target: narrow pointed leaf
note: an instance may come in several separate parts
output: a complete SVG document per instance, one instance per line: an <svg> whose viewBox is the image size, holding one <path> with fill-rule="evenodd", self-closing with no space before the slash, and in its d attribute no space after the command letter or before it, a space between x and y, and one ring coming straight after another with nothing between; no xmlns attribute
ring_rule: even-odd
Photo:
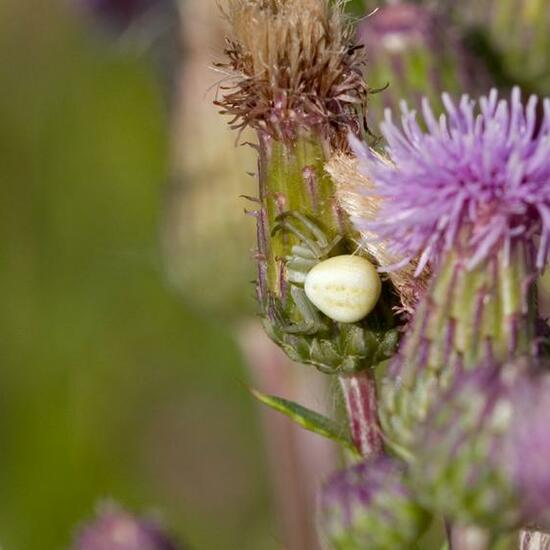
<svg viewBox="0 0 550 550"><path fill-rule="evenodd" d="M307 430L318 434L334 441L356 454L358 453L346 429L333 420L327 417L298 404L280 397L265 394L254 389L250 389L251 393L260 401L271 408L286 415L296 423Z"/></svg>

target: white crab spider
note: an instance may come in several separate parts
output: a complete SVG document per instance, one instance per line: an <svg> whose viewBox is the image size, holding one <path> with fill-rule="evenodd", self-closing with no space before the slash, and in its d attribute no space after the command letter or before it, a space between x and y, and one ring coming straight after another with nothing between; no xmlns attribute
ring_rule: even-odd
<svg viewBox="0 0 550 550"><path fill-rule="evenodd" d="M353 255L340 255L327 258L331 252L338 246L342 238L338 236L329 241L322 230L307 217L298 212L289 211L279 216L274 232L284 229L290 232L300 239L300 243L293 246L291 255L286 257L287 265L287 277L291 285L290 292L303 318L302 322L287 325L282 328L286 332L300 334L313 334L326 328L318 314L317 309L334 321L346 323L354 323L366 317L374 308L381 294L381 282L375 267L367 259ZM292 220L300 222L303 227L311 232L313 238L308 237Z"/></svg>
<svg viewBox="0 0 550 550"><path fill-rule="evenodd" d="M363 257L352 255L339 255L320 262L308 272L305 279L304 288L307 297L318 309L328 317L336 321L346 323L354 323L366 317L374 308L380 297L382 287L380 278L373 264Z"/></svg>

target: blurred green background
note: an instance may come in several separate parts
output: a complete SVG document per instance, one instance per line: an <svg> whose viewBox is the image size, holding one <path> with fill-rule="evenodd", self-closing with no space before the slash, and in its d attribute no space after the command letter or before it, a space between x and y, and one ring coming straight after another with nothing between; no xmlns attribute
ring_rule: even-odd
<svg viewBox="0 0 550 550"><path fill-rule="evenodd" d="M161 207L168 179L169 119L165 88L150 58L121 47L108 28L99 27L67 2L0 1L0 240L1 244L0 373L0 548L7 550L45 550L69 547L77 523L92 517L98 499L112 497L136 512L157 512L191 548L276 548L276 534L270 518L263 454L254 408L239 382L247 379L238 350L228 330L208 316L191 310L167 284L158 250Z"/></svg>
<svg viewBox="0 0 550 550"><path fill-rule="evenodd" d="M185 0L178 8L168 0L0 0L0 268L0 549L5 550L44 550L69 548L79 525L93 517L100 499L112 498L135 513L157 515L188 547L203 550L269 550L279 548L313 550L316 542L284 544L282 531L314 530L295 515L297 509L313 519L312 498L289 503L280 497L310 471L334 468L335 458L315 440L293 440L299 452L287 445L286 424L265 424L273 433L262 439L256 407L242 385L250 378L236 336L253 311L250 250L253 245L253 222L243 223L241 193L254 194L254 180L243 175L253 167L253 154L234 149L234 139L211 104L215 92L206 89L221 78L207 68L223 47L220 17L212 17L214 0ZM548 94L548 80L540 78L543 55L537 55L530 74L524 71L528 40L548 54L545 18L537 17L547 0L526 1L520 20L503 3L469 2L457 15L475 46L473 59L451 48L453 57L432 59L434 41L412 21L386 13L376 32L363 22L383 48L370 47L368 67L376 88L392 81L389 92L370 99L374 119L392 95L439 94L439 74L464 62L465 68L455 81L475 92L488 82L523 82L525 90ZM512 33L521 46L509 51L497 40L517 22L528 30ZM302 379L313 396L313 408L319 408L326 388L316 379ZM355 0L347 5L357 16L385 2ZM499 80L488 70L494 57L477 55L480 46L498 58ZM288 371L270 364L272 379L284 385ZM276 507L288 509L284 530L276 523ZM449 1L423 3L446 12ZM539 32L530 32L529 20L541 21ZM306 462L292 466L295 450ZM543 300L545 316L550 310L548 293ZM389 37L393 49L382 52ZM420 83L420 89L399 86ZM317 477L306 481L315 489ZM119 6L111 13L105 5Z"/></svg>

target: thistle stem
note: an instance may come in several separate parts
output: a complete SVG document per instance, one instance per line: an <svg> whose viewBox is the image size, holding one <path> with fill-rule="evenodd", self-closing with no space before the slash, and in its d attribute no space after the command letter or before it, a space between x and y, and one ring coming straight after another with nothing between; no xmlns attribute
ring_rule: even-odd
<svg viewBox="0 0 550 550"><path fill-rule="evenodd" d="M372 458L382 453L383 445L377 410L376 388L375 381L369 371L364 371L352 376L340 376L339 380L345 400L346 408L353 442L363 457Z"/></svg>
<svg viewBox="0 0 550 550"><path fill-rule="evenodd" d="M536 531L529 531L525 530L520 532L519 537L519 550L550 550L550 534L545 533Z"/></svg>

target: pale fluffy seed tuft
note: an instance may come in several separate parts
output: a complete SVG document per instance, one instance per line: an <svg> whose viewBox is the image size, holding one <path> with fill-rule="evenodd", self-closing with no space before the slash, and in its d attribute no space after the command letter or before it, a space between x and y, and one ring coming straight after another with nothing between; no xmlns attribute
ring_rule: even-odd
<svg viewBox="0 0 550 550"><path fill-rule="evenodd" d="M382 266L390 266L399 262L399 257L392 253L388 244L366 228L368 222L377 218L382 200L364 191L374 188L372 182L359 171L359 163L356 158L342 153L336 153L325 166L326 171L330 174L336 185L337 196L340 203L349 216L359 234L361 247ZM419 277L415 277L416 262L406 264L402 269L389 271L388 275L395 287L400 297L403 308L407 313L412 313L420 297L424 294L430 274L429 270L424 271ZM381 161L385 160L380 156Z"/></svg>

